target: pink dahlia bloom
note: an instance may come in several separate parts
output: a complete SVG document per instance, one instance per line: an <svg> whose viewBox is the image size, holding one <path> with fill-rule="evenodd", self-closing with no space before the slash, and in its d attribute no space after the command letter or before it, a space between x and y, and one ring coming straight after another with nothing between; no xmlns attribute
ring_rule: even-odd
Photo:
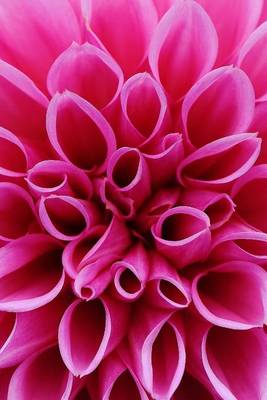
<svg viewBox="0 0 267 400"><path fill-rule="evenodd" d="M267 400L267 392L267 0L0 0L0 388L0 400Z"/></svg>

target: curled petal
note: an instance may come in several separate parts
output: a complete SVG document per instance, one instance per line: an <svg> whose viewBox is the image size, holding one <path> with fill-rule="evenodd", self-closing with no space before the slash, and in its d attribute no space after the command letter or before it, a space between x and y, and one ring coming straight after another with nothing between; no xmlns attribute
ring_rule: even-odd
<svg viewBox="0 0 267 400"><path fill-rule="evenodd" d="M172 183L175 179L176 171L179 164L182 160L184 156L184 151L183 140L182 135L175 133L170 133L163 137L160 143L159 149L155 150L155 152L149 154L145 153L143 154L148 166L151 176L151 180L154 187L158 187L165 186Z"/></svg>
<svg viewBox="0 0 267 400"><path fill-rule="evenodd" d="M48 87L49 91L52 96L57 92L64 92L64 90L69 90L76 93L85 99L97 108L101 109L111 104L117 97L120 92L123 82L123 74L117 63L113 60L111 56L98 48L87 43L80 45L73 43L68 49L61 53L52 66L48 75Z"/></svg>
<svg viewBox="0 0 267 400"><path fill-rule="evenodd" d="M163 90L160 84L152 78L150 74L143 72L130 77L125 83L122 88L121 95L121 109L119 141L123 145L132 146L136 146L140 145L144 146L165 132L168 126L169 118L167 100Z"/></svg>
<svg viewBox="0 0 267 400"><path fill-rule="evenodd" d="M0 182L0 216L1 214L0 223L0 239L4 241L10 241L18 238L28 233L36 221L36 215L34 203L30 195L21 187L15 184L8 182Z"/></svg>
<svg viewBox="0 0 267 400"><path fill-rule="evenodd" d="M148 276L149 272L149 260L148 255L144 248L141 244L137 244L131 248L123 258L123 259L114 263L112 267L112 271L114 276L114 287L116 291L116 295L121 299L125 301L133 301L140 297L144 290Z"/></svg>
<svg viewBox="0 0 267 400"><path fill-rule="evenodd" d="M155 240L157 249L171 261L172 261L177 268L181 268L193 262L204 260L207 256L211 246L210 222L208 216L203 212L195 208L182 206L178 207L175 207L163 213L157 222L152 228L152 233Z"/></svg>
<svg viewBox="0 0 267 400"><path fill-rule="evenodd" d="M80 30L74 12L68 1L63 1L59 0L53 1L39 0L32 2L25 0L15 0L11 2L7 0L1 1L0 18L0 23L2 27L0 41L0 57L23 71L45 92L46 90L46 78L48 70L53 61L64 49L70 45L73 40L79 41L80 37ZM12 21L12 26L9 22Z"/></svg>
<svg viewBox="0 0 267 400"><path fill-rule="evenodd" d="M86 174L81 170L66 161L54 160L46 160L35 164L33 168L28 171L26 180L31 191L37 198L41 196L47 196L52 194L61 195L67 195L80 198L81 199L88 199L92 197L93 188L91 182Z"/></svg>
<svg viewBox="0 0 267 400"><path fill-rule="evenodd" d="M56 94L51 101L48 108L47 117L47 129L49 138L52 145L61 158L66 161L70 162L80 168L92 173L100 173L104 171L106 167L107 160L114 151L116 147L116 143L114 134L109 124L98 110L92 105L77 95L67 91L62 94Z"/></svg>
<svg viewBox="0 0 267 400"><path fill-rule="evenodd" d="M63 287L65 277L61 262L61 254L62 252L61 245L52 238L47 235L41 234L32 234L13 241L0 249L0 310L15 312L28 311L42 306L48 303L55 298Z"/></svg>
<svg viewBox="0 0 267 400"><path fill-rule="evenodd" d="M182 105L181 116L183 129L187 141L191 147L197 148L215 140L233 134L246 132L252 120L254 112L255 96L252 84L246 74L242 70L229 66L216 69L207 74L194 85L186 95ZM228 90L224 90L227 86Z"/></svg>
<svg viewBox="0 0 267 400"><path fill-rule="evenodd" d="M149 392L153 398L161 398L170 399L181 381L184 372L185 364L185 351L183 335L183 327L177 315L170 319L171 313L169 312L156 310L153 308L143 308L136 311L134 320L132 322L129 334L129 343L132 356L132 362L133 370L144 387Z"/></svg>
<svg viewBox="0 0 267 400"><path fill-rule="evenodd" d="M243 220L251 226L266 233L267 233L267 211L266 207L267 197L267 164L252 167L249 172L239 179L233 186L231 195L236 205L236 210Z"/></svg>
<svg viewBox="0 0 267 400"><path fill-rule="evenodd" d="M204 8L209 15L216 29L218 35L219 43L217 62L217 65L228 64L233 57L237 52L242 44L253 30L256 26L260 16L263 4L262 0L197 0Z"/></svg>
<svg viewBox="0 0 267 400"><path fill-rule="evenodd" d="M16 314L12 313L2 312L0 314L1 337L0 356L0 367L5 368L16 365L24 360L32 354L38 352L45 347L55 342L57 338L58 326L64 311L69 302L68 296L65 295L59 296L54 300L46 305L38 309L26 312L20 312Z"/></svg>
<svg viewBox="0 0 267 400"><path fill-rule="evenodd" d="M186 186L208 189L216 187L219 188L228 183L232 182L247 172L254 164L260 152L261 140L256 134L248 133L234 135L219 139L202 147L184 159L181 163L178 168L177 174L179 182Z"/></svg>
<svg viewBox="0 0 267 400"><path fill-rule="evenodd" d="M118 218L113 217L108 227L104 226L99 226L92 228L84 238L72 241L73 242L68 243L64 250L62 260L64 268L70 277L74 279L76 278L78 272L87 265L99 261L106 260L108 256L114 261L123 255L130 243L129 232L125 225Z"/></svg>
<svg viewBox="0 0 267 400"><path fill-rule="evenodd" d="M114 2L107 0L90 0L91 10L91 14L89 18L89 22L90 26L100 39L107 49L119 64L127 76L135 72L145 59L150 41L155 27L157 23L157 14L152 0L138 0L129 3L127 0L121 0ZM117 21L112 25L110 21Z"/></svg>
<svg viewBox="0 0 267 400"><path fill-rule="evenodd" d="M207 320L216 325L232 329L248 329L262 326L265 320L267 303L267 273L261 268L258 265L242 261L232 261L215 267L196 276L192 285L192 297L195 305L200 314Z"/></svg>
<svg viewBox="0 0 267 400"><path fill-rule="evenodd" d="M267 59L266 55L267 45L267 22L265 22L254 31L249 37L240 50L238 58L237 65L244 70L249 77L254 87L256 98L260 100L267 100L267 80L264 73L267 67ZM255 59L257 61L255 64Z"/></svg>
<svg viewBox="0 0 267 400"><path fill-rule="evenodd" d="M180 204L189 206L194 207L199 209L207 214L210 220L211 225L211 229L216 229L228 222L235 210L235 205L229 195L225 193L218 193L209 191L201 190L186 190L182 195Z"/></svg>
<svg viewBox="0 0 267 400"><path fill-rule="evenodd" d="M107 177L110 182L127 197L134 201L135 209L139 208L144 201L150 194L150 176L147 164L144 157L137 148L122 147L113 153L109 161L107 172Z"/></svg>
<svg viewBox="0 0 267 400"><path fill-rule="evenodd" d="M266 130L267 124L267 101L257 102L255 109L255 112L253 120L250 126L249 131L254 132L258 132L258 136L262 139L261 151L259 156L257 160L257 164L266 163L267 163L267 128Z"/></svg>
<svg viewBox="0 0 267 400"><path fill-rule="evenodd" d="M1 149L0 158L0 174L4 176L13 177L21 177L26 175L28 167L28 155L24 145L13 133L1 127L0 128L0 145Z"/></svg>
<svg viewBox="0 0 267 400"><path fill-rule="evenodd" d="M214 400L214 398L210 391L199 381L191 375L188 373L186 371L179 386L175 392L173 396L172 400L187 400L191 399L206 400Z"/></svg>
<svg viewBox="0 0 267 400"><path fill-rule="evenodd" d="M217 56L217 37L215 29L207 13L194 1L177 0L160 21L155 31L151 44L149 55L149 61L152 72L156 79L161 82L163 86L173 99L177 100L184 96L193 83L212 68Z"/></svg>
<svg viewBox="0 0 267 400"><path fill-rule="evenodd" d="M12 377L9 387L8 396L8 400L26 400L35 398L39 400L44 400L48 398L63 400L69 398L73 380L73 376L66 368L62 360L57 347L51 347L26 359L23 363L19 365Z"/></svg>
<svg viewBox="0 0 267 400"><path fill-rule="evenodd" d="M41 198L39 204L39 216L43 226L49 234L60 240L74 240L79 238L87 231L99 222L99 213L94 203L86 201L79 200L70 196L56 195L49 195L51 196Z"/></svg>
<svg viewBox="0 0 267 400"><path fill-rule="evenodd" d="M158 254L152 254L150 255L151 265L150 272L145 292L145 298L148 303L157 307L173 309L182 309L186 307L190 304L191 298L189 286L185 280L180 278L176 270L162 257Z"/></svg>
<svg viewBox="0 0 267 400"><path fill-rule="evenodd" d="M105 356L109 353L119 344L125 333L128 320L128 307L122 302L117 302L112 298L102 297L88 302L81 302L77 300L67 309L61 321L59 329L59 345L62 357L68 369L76 376L85 376L95 370Z"/></svg>

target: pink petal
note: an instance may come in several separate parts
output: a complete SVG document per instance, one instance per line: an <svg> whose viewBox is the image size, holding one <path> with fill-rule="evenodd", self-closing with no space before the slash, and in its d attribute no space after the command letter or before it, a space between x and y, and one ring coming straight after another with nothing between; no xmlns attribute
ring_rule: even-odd
<svg viewBox="0 0 267 400"><path fill-rule="evenodd" d="M186 371L179 386L173 396L172 400L187 400L191 399L204 400L214 400L214 397L212 395L204 385L188 373Z"/></svg>
<svg viewBox="0 0 267 400"><path fill-rule="evenodd" d="M8 0L1 1L0 18L0 23L2 27L0 38L0 57L23 71L44 91L46 91L46 76L49 68L53 61L64 49L70 45L73 40L79 41L80 36L80 32L76 17L70 4L65 0L48 1L46 0L37 0L32 3L27 0L15 0L11 2Z"/></svg>
<svg viewBox="0 0 267 400"><path fill-rule="evenodd" d="M120 92L123 81L123 74L120 68L114 60L108 54L94 46L87 43L80 45L73 43L69 48L62 53L60 55L53 64L49 72L47 84L49 91L52 96L57 92L64 92L66 89L76 93L85 99L97 108L103 108L107 106L115 100Z"/></svg>
<svg viewBox="0 0 267 400"><path fill-rule="evenodd" d="M152 232L157 249L166 257L173 262L176 268L181 268L191 263L204 260L207 257L210 247L211 234L209 229L210 223L208 216L201 211L194 208L181 206L179 207L175 207L163 213L157 222L152 228Z"/></svg>
<svg viewBox="0 0 267 400"><path fill-rule="evenodd" d="M61 240L74 240L80 238L87 231L99 222L99 213L94 203L87 201L82 201L70 196L56 195L49 195L51 196L41 198L39 204L39 215L42 225L50 235Z"/></svg>
<svg viewBox="0 0 267 400"><path fill-rule="evenodd" d="M139 207L150 194L150 177L148 167L144 158L140 151L137 148L121 147L113 153L109 161L107 171L107 177L110 182L127 197L134 201L135 210Z"/></svg>
<svg viewBox="0 0 267 400"><path fill-rule="evenodd" d="M174 309L182 309L188 306L191 301L189 286L185 280L180 278L174 267L167 262L166 259L155 253L150 253L151 269L145 291L145 298L146 302L156 307Z"/></svg>
<svg viewBox="0 0 267 400"><path fill-rule="evenodd" d="M267 100L267 80L264 73L267 67L267 57L265 56L267 48L267 23L265 22L254 31L249 37L240 50L237 63L239 67L243 69L249 77L254 87L256 98L262 100ZM254 61L257 60L257 63Z"/></svg>
<svg viewBox="0 0 267 400"><path fill-rule="evenodd" d="M49 138L53 147L62 159L70 162L80 168L90 172L99 173L104 171L106 166L107 160L114 151L116 147L116 143L113 131L108 123L102 115L96 108L76 94L67 91L62 94L56 94L53 98L49 105L47 115L47 129ZM74 131L75 133L75 141L74 138Z"/></svg>
<svg viewBox="0 0 267 400"><path fill-rule="evenodd" d="M249 131L253 132L257 132L260 134L258 135L262 140L261 151L259 156L257 160L257 164L266 163L267 163L267 128L266 130L267 124L267 101L261 101L263 102L258 102L256 105L254 117L249 129Z"/></svg>
<svg viewBox="0 0 267 400"><path fill-rule="evenodd" d="M8 389L10 381L11 378L14 372L14 369L12 368L10 369L3 369L0 374L0 400L7 400Z"/></svg>
<svg viewBox="0 0 267 400"><path fill-rule="evenodd" d="M186 190L181 197L180 204L189 206L197 208L205 212L208 216L210 220L211 225L211 229L216 229L228 222L235 210L235 205L229 195L225 193L218 193L209 191L201 190Z"/></svg>
<svg viewBox="0 0 267 400"><path fill-rule="evenodd" d="M248 133L244 133L221 138L202 147L184 159L179 166L177 172L178 180L184 185L196 188L210 189L215 187L220 188L224 185L235 180L246 173L254 164L260 152L261 141L256 134Z"/></svg>
<svg viewBox="0 0 267 400"><path fill-rule="evenodd" d="M125 304L106 297L102 297L88 302L81 302L77 300L67 309L61 321L59 329L59 345L63 360L70 371L76 376L83 376L88 374L95 370L105 356L113 350L119 343L123 337L127 326L128 316L128 308ZM82 323L83 329L80 329Z"/></svg>
<svg viewBox="0 0 267 400"><path fill-rule="evenodd" d="M148 255L143 246L139 242L139 244L133 246L121 260L114 263L112 267L112 271L114 278L114 283L115 293L117 297L121 300L126 301L134 301L141 296L144 290L148 276L149 272L149 260Z"/></svg>
<svg viewBox="0 0 267 400"><path fill-rule="evenodd" d="M218 266L200 274L194 279L192 287L192 295L195 306L201 315L207 320L216 325L232 329L249 329L254 327L263 326L266 310L264 310L264 302L266 307L267 289L266 283L267 281L267 273L255 264L242 261L232 261Z"/></svg>
<svg viewBox="0 0 267 400"><path fill-rule="evenodd" d="M36 221L36 215L34 203L30 195L21 187L15 184L8 182L0 182L0 239L6 241L14 240L28 233L33 225Z"/></svg>
<svg viewBox="0 0 267 400"><path fill-rule="evenodd" d="M57 347L52 347L28 358L18 367L12 377L9 388L8 395L8 400L24 400L33 399L44 400L49 398L54 399L63 400L68 398L71 391L71 389L73 378L71 374L64 365Z"/></svg>
<svg viewBox="0 0 267 400"><path fill-rule="evenodd" d="M0 249L0 310L16 312L32 310L48 303L56 297L62 288L65 277L61 262L61 246L49 236L42 234L32 234L13 241Z"/></svg>
<svg viewBox="0 0 267 400"><path fill-rule="evenodd" d="M173 99L177 100L184 96L193 83L212 68L217 56L217 36L213 25L209 17L203 9L195 1L188 1L178 0L163 17L158 24L151 43L149 58L150 67L156 79L161 82L163 86Z"/></svg>
<svg viewBox="0 0 267 400"><path fill-rule="evenodd" d="M188 143L193 147L197 148L217 139L237 133L246 132L252 120L254 112L255 95L252 84L246 74L241 70L231 66L227 66L212 71L207 74L194 85L186 95L182 105L182 109L181 113L183 130ZM225 90L226 86L229 89Z"/></svg>
<svg viewBox="0 0 267 400"><path fill-rule="evenodd" d="M177 316L173 319L169 319L171 312L164 312L150 308L141 307L135 314L134 320L132 322L129 334L129 344L132 355L132 360L133 369L142 384L153 398L170 399L181 381L185 366L185 351L183 339L183 333L181 323Z"/></svg>
<svg viewBox="0 0 267 400"><path fill-rule="evenodd" d="M0 174L5 176L12 177L20 177L25 176L28 168L28 155L24 146L22 142L11 132L1 127L0 128L0 145L1 149L0 160Z"/></svg>
<svg viewBox="0 0 267 400"><path fill-rule="evenodd" d="M22 362L30 355L39 351L45 347L55 342L57 338L57 332L59 323L65 309L69 302L68 295L58 296L58 297L47 305L32 311L16 313L18 314L2 312L0 318L1 322L0 359L0 368L6 368Z"/></svg>
<svg viewBox="0 0 267 400"><path fill-rule="evenodd" d="M174 4L175 0L153 0L155 4L159 17L161 17L168 11L170 7Z"/></svg>
<svg viewBox="0 0 267 400"><path fill-rule="evenodd" d="M267 211L266 207L267 197L267 165L263 164L250 169L250 171L238 180L233 187L231 195L236 205L236 210L243 220L253 227L266 233L267 233Z"/></svg>
<svg viewBox="0 0 267 400"><path fill-rule="evenodd" d="M63 195L67 195L83 199L87 199L91 198L93 189L91 182L85 173L68 162L57 160L46 160L34 165L32 169L28 170L28 172L26 180L32 193L38 198L41 196L46 196L52 194Z"/></svg>
<svg viewBox="0 0 267 400"><path fill-rule="evenodd" d="M262 0L197 0L204 8L213 22L218 34L219 42L219 48L217 60L217 65L228 64L243 43L256 26L261 13L262 5Z"/></svg>
<svg viewBox="0 0 267 400"><path fill-rule="evenodd" d="M152 78L150 74L143 72L130 77L125 83L122 88L120 97L121 101L121 116L119 138L120 145L135 146L141 145L144 146L165 132L168 126L169 118L167 100L160 84Z"/></svg>
<svg viewBox="0 0 267 400"><path fill-rule="evenodd" d="M115 3L108 0L90 0L91 10L90 26L100 39L106 48L120 65L126 74L128 76L136 71L146 57L150 40L157 22L157 14L152 0L137 0L130 3L126 0L119 0ZM109 22L114 20L114 24Z"/></svg>

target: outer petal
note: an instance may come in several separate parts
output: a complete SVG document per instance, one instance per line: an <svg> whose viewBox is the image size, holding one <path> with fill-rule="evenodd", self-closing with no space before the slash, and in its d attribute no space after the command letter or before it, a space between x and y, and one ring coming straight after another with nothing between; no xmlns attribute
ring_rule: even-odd
<svg viewBox="0 0 267 400"><path fill-rule="evenodd" d="M156 242L156 246L160 253L161 253L174 263L177 268L181 268L196 261L203 261L207 256L211 245L210 222L208 216L201 211L191 207L175 207L163 213L157 222L152 228L152 233Z"/></svg>
<svg viewBox="0 0 267 400"><path fill-rule="evenodd" d="M28 358L18 367L12 377L9 388L8 395L8 400L24 400L33 399L44 400L48 398L62 400L68 399L71 392L73 378L71 373L65 367L57 347L52 347Z"/></svg>
<svg viewBox="0 0 267 400"><path fill-rule="evenodd" d="M116 147L116 143L114 134L109 124L97 109L76 94L66 91L62 95L56 94L50 103L47 114L47 129L49 138L52 145L56 151L63 160L68 161L80 168L95 173L99 173L104 171L106 166L107 160L114 151Z"/></svg>
<svg viewBox="0 0 267 400"><path fill-rule="evenodd" d="M249 131L256 132L260 133L259 134L258 136L262 139L261 151L259 156L257 160L257 164L266 163L267 163L267 128L266 130L267 124L267 101L261 101L263 102L258 102L256 105L254 117L249 129Z"/></svg>
<svg viewBox="0 0 267 400"><path fill-rule="evenodd" d="M13 241L0 249L0 310L16 312L32 310L46 304L55 298L61 290L64 283L64 273L61 262L61 246L49 236L42 234L32 234Z"/></svg>
<svg viewBox="0 0 267 400"><path fill-rule="evenodd" d="M53 64L48 75L48 88L51 95L53 95L57 92L62 92L65 90L69 90L78 94L96 107L101 109L107 106L115 100L120 92L123 81L123 74L117 63L113 60L111 56L98 48L87 43L80 46L74 42L69 48L62 53L60 55Z"/></svg>
<svg viewBox="0 0 267 400"><path fill-rule="evenodd" d="M106 297L103 297L98 299L87 302L81 302L77 299L66 311L59 326L59 344L62 357L69 370L76 376L83 376L88 374L95 370L105 356L113 350L119 343L125 334L128 320L128 308L125 304Z"/></svg>
<svg viewBox="0 0 267 400"><path fill-rule="evenodd" d="M149 55L149 61L151 69L156 79L160 81L166 90L174 100L178 100L186 93L193 83L212 68L217 56L217 37L215 29L209 17L203 9L194 1L190 1L178 0L164 16L159 23L152 39Z"/></svg>
<svg viewBox="0 0 267 400"><path fill-rule="evenodd" d="M166 13L173 4L176 1L174 0L154 0L154 3L156 7L158 14L160 18Z"/></svg>
<svg viewBox="0 0 267 400"><path fill-rule="evenodd" d="M241 70L230 66L226 66L212 71L207 74L194 85L187 94L183 102L181 111L182 125L186 140L193 148L197 148L217 139L236 133L241 133L246 132L252 120L254 112L255 95L252 84L246 74Z"/></svg>
<svg viewBox="0 0 267 400"><path fill-rule="evenodd" d="M104 45L120 65L125 72L127 76L137 71L138 68L146 57L149 44L154 29L157 23L157 14L152 0L138 0L129 3L127 0L117 0L115 3L108 0L90 0L91 8L91 12L90 25L92 29L98 36Z"/></svg>
<svg viewBox="0 0 267 400"><path fill-rule="evenodd" d="M178 179L183 185L208 189L214 187L220 188L224 185L235 180L246 173L254 164L260 152L261 139L257 138L257 134L248 133L244 134L239 134L219 139L202 147L184 159L179 166L177 173Z"/></svg>
<svg viewBox="0 0 267 400"><path fill-rule="evenodd" d="M44 91L46 91L46 76L49 68L53 61L64 49L70 45L73 40L79 41L80 32L77 20L71 6L67 0L59 0L53 1L41 0L37 0L33 2L29 0L15 0L11 2L8 0L1 1L0 16L0 23L2 27L0 39L0 57L23 71L32 78L37 85Z"/></svg>
<svg viewBox="0 0 267 400"><path fill-rule="evenodd" d="M229 62L239 49L241 45L255 28L259 19L261 13L263 1L259 0L197 0L206 10L213 22L218 34L219 42L219 50L217 60L217 65L221 65L229 63Z"/></svg>

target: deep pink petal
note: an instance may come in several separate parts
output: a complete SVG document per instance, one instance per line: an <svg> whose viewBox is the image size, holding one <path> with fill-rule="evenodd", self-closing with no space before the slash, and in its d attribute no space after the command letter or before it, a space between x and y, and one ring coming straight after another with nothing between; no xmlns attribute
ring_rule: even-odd
<svg viewBox="0 0 267 400"><path fill-rule="evenodd" d="M256 105L254 117L249 129L249 131L253 132L257 132L260 134L258 135L262 140L261 151L259 156L257 160L257 164L266 163L267 163L267 128L266 130L267 124L267 101L261 101L263 102L258 102Z"/></svg>

